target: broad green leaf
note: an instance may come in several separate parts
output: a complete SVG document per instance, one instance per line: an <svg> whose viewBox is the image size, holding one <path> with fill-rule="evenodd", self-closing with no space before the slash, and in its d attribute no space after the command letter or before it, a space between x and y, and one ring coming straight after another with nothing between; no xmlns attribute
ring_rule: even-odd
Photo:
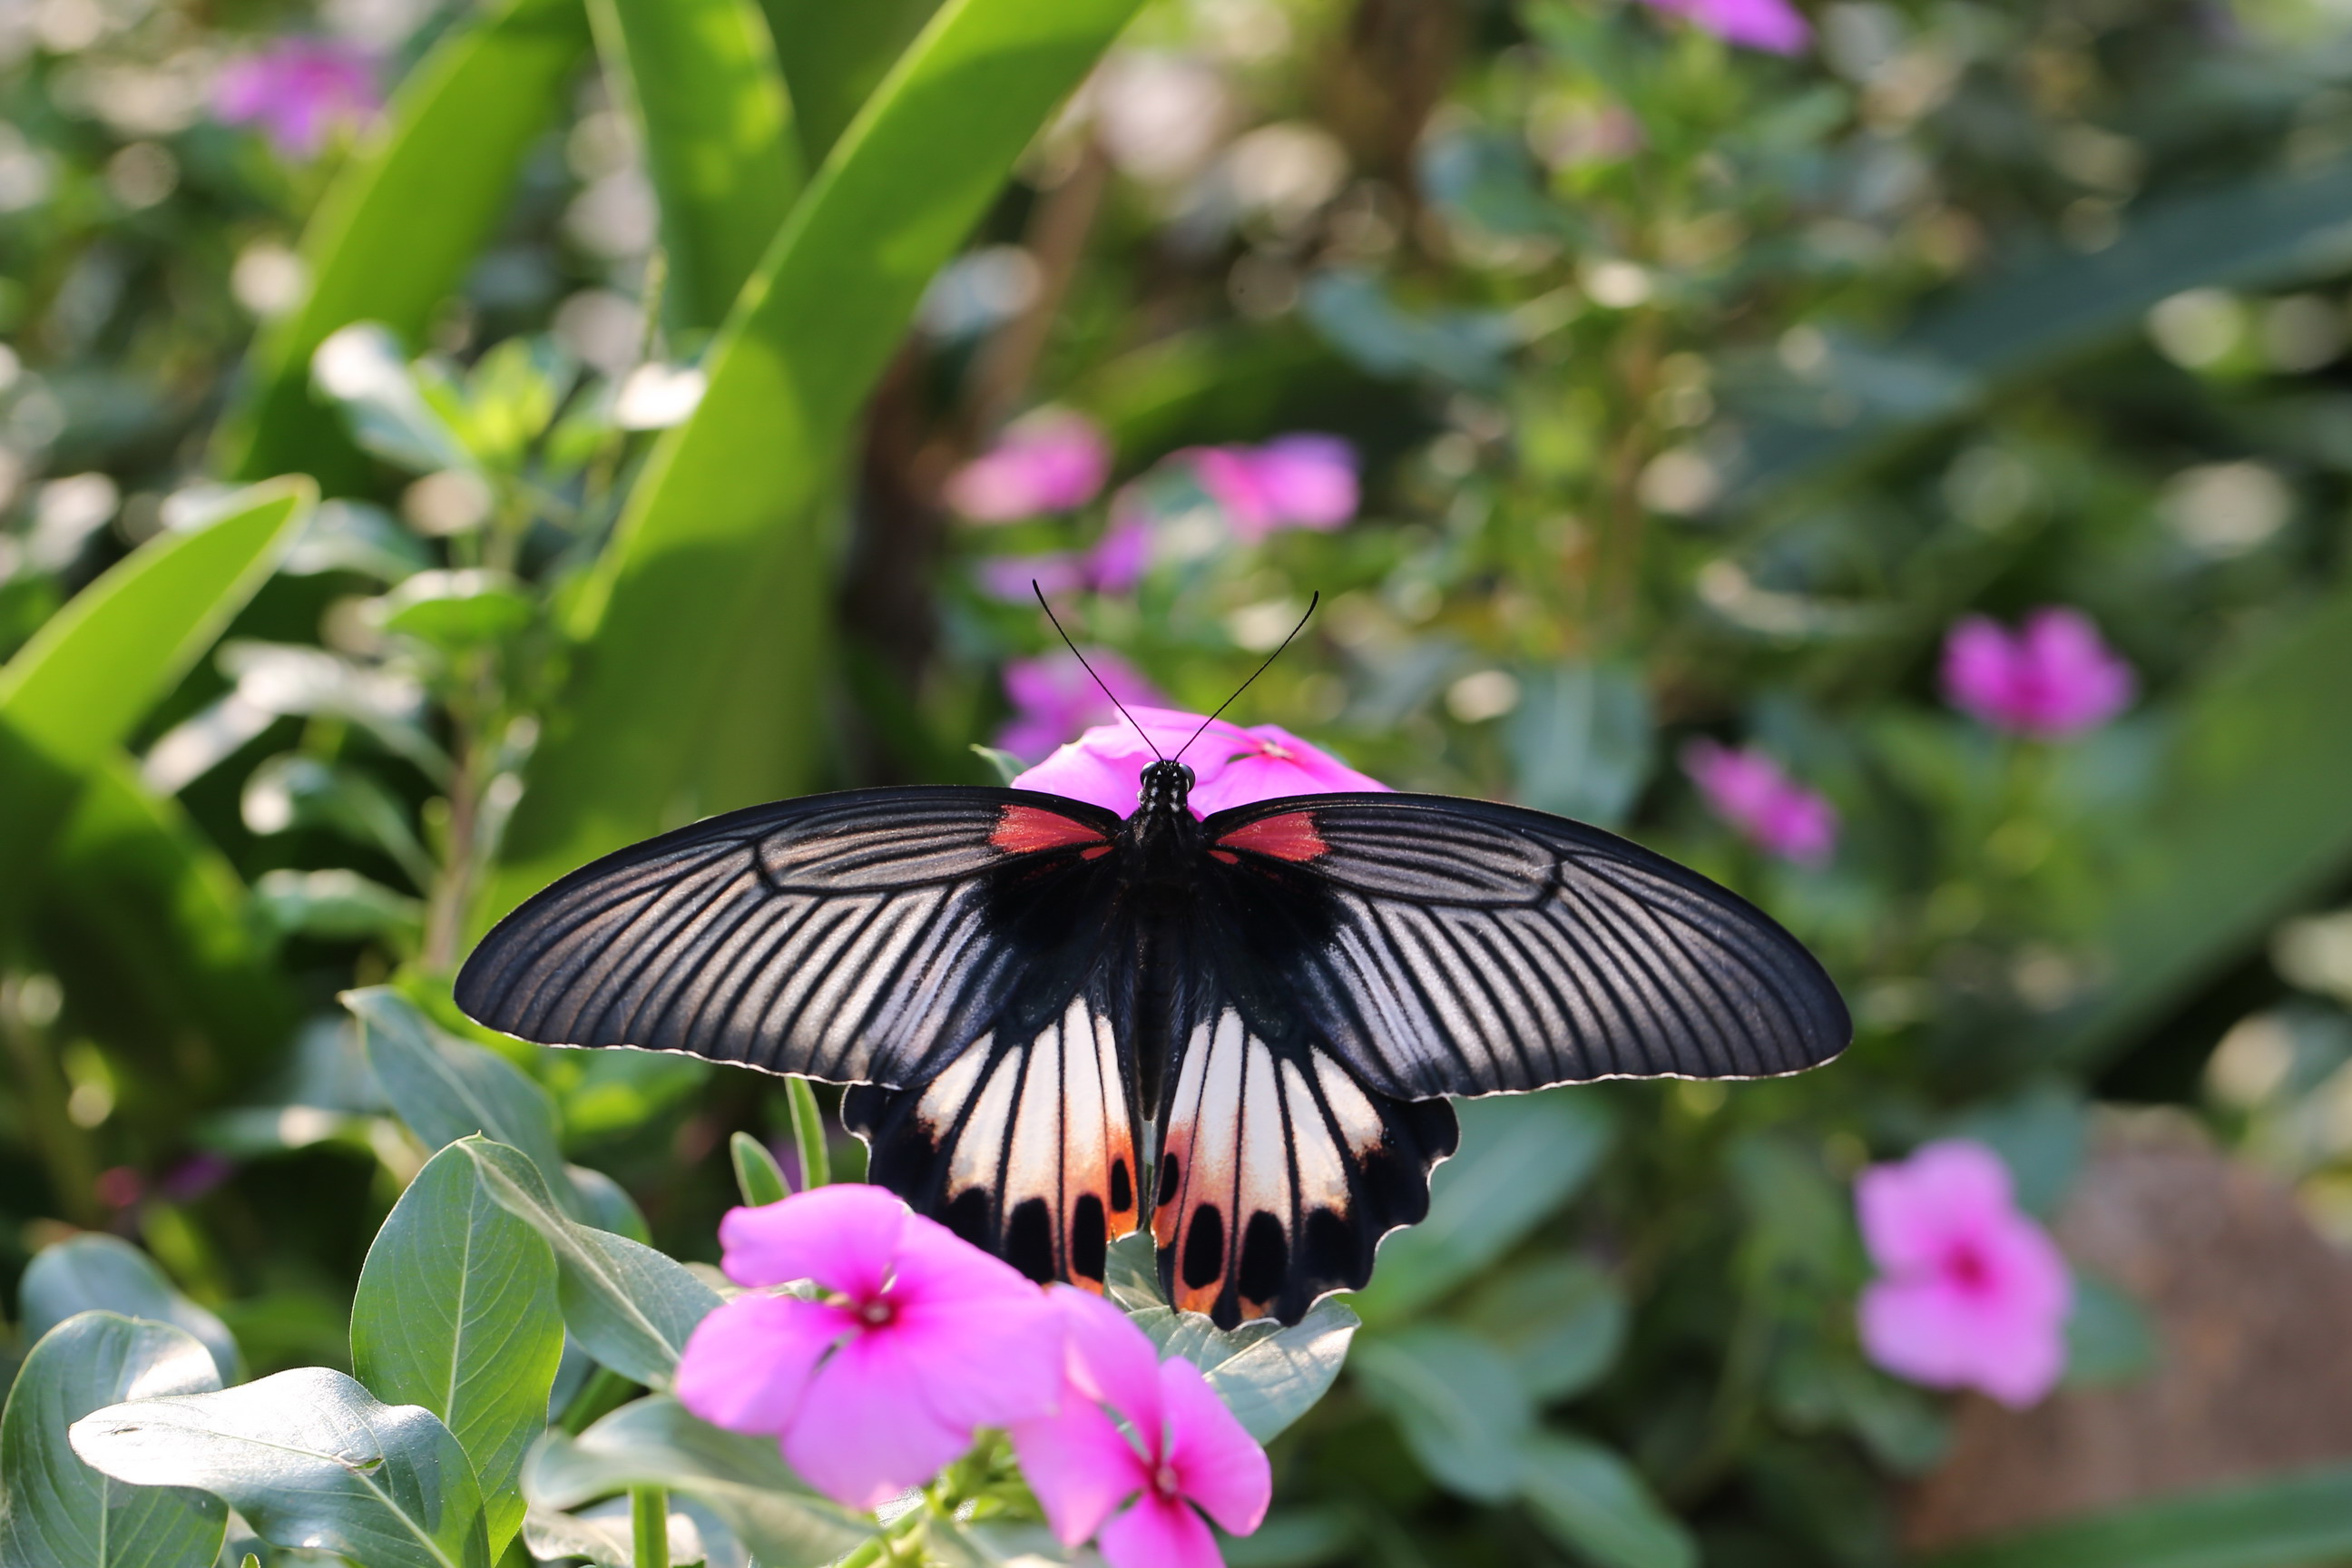
<svg viewBox="0 0 2352 1568"><path fill-rule="evenodd" d="M427 1147L436 1150L476 1133L524 1152L539 1169L565 1214L584 1215L583 1202L566 1176L551 1100L539 1085L496 1052L443 1032L401 992L389 985L343 993L341 1001L360 1022L369 1061L398 1115Z"/></svg>
<svg viewBox="0 0 2352 1568"><path fill-rule="evenodd" d="M2033 1060L2062 1054L2076 1064L2096 1065L2235 958L2254 949L2278 918L2337 883L2352 858L2352 801L2342 783L2352 776L2352 725L2345 724L2345 671L2352 667L2352 595L2341 591L2256 643L2197 684L2178 721L2178 741L2147 828L2137 836L2145 851L2107 883L2095 948L2112 980L2077 1005L2053 1015L2016 1046L2019 1060Z"/></svg>
<svg viewBox="0 0 2352 1568"><path fill-rule="evenodd" d="M482 1488L489 1546L494 1558L520 1527L524 1508L514 1485L529 1447L541 1430L563 1342L553 1254L544 1238L488 1194L474 1163L461 1150L443 1149L408 1186L370 1247L351 1311L353 1371L373 1392L390 1402L420 1405L440 1418L467 1450Z"/></svg>
<svg viewBox="0 0 2352 1568"><path fill-rule="evenodd" d="M1544 1433L1526 1443L1522 1455L1522 1498L1540 1524L1562 1544L1601 1568L1696 1568L1699 1554L1692 1536L1659 1502L1632 1467L1610 1449L1588 1441Z"/></svg>
<svg viewBox="0 0 2352 1568"><path fill-rule="evenodd" d="M19 913L87 778L113 759L144 713L173 687L267 578L299 528L316 489L303 480L283 480L248 491L209 524L186 531L163 534L131 552L53 616L0 671L0 816L10 827L0 838L0 895L9 917Z"/></svg>
<svg viewBox="0 0 2352 1568"><path fill-rule="evenodd" d="M2096 251L2029 263L1955 300L1880 348L1837 346L1808 384L1793 390L1820 406L1811 419L1758 419L1750 435L1751 458L1729 501L1746 505L1974 409L2005 387L2025 384L2070 359L2137 331L2147 310L2176 293L2200 287L2259 288L2340 273L2352 249L2352 163L2339 162L2319 169L2262 182L2233 184L2134 212L2116 243Z"/></svg>
<svg viewBox="0 0 2352 1568"><path fill-rule="evenodd" d="M2019 1205L2044 1219L2053 1216L2071 1188L2085 1153L2089 1129L2089 1107L2079 1090L2053 1080L2042 1080L2006 1100L1976 1106L1954 1121L1949 1133L1987 1144L1999 1154L2011 1173Z"/></svg>
<svg viewBox="0 0 2352 1568"><path fill-rule="evenodd" d="M1149 1308L1167 1309L1171 1304L1161 1289L1157 1268L1155 1243L1150 1231L1147 1227L1116 1239L1109 1245L1105 1280L1107 1296L1132 1315Z"/></svg>
<svg viewBox="0 0 2352 1568"><path fill-rule="evenodd" d="M1482 1286L1470 1300L1457 1320L1508 1355L1534 1398L1546 1401L1567 1398L1586 1390L1613 1365L1625 1334L1627 1312L1622 1292L1606 1271L1581 1257L1544 1258Z"/></svg>
<svg viewBox="0 0 2352 1568"><path fill-rule="evenodd" d="M708 389L692 417L654 447L599 568L575 603L570 629L580 641L571 688L531 763L530 785L505 838L506 865L477 914L492 917L587 858L681 820L807 788L818 777L823 649L832 595L821 518L848 429L906 328L927 284L994 198L1019 153L1137 8L1139 0L951 0L903 58L812 183L709 353Z"/></svg>
<svg viewBox="0 0 2352 1568"><path fill-rule="evenodd" d="M740 1131L731 1135L730 1142L730 1157L744 1205L756 1207L777 1202L789 1195L790 1189L773 1155L752 1135Z"/></svg>
<svg viewBox="0 0 2352 1568"><path fill-rule="evenodd" d="M383 1405L351 1378L322 1368L286 1372L223 1392L145 1399L111 1405L81 1419L69 1431L75 1453L110 1477L136 1485L196 1487L214 1493L237 1510L265 1542L331 1552L374 1568L489 1568L479 1489L464 1448L438 1420L420 1406Z"/></svg>
<svg viewBox="0 0 2352 1568"><path fill-rule="evenodd" d="M1460 1496L1482 1502L1499 1503L1516 1494L1521 1481L1523 1452L1535 1428L1532 1406L1517 1373L1501 1353L1459 1330L1432 1323L1367 1340L1355 1349L1352 1375L1368 1398L1391 1416L1412 1454L1432 1478Z"/></svg>
<svg viewBox="0 0 2352 1568"><path fill-rule="evenodd" d="M645 1245L577 1223L553 1203L536 1166L512 1148L479 1138L466 1138L454 1144L476 1163L484 1187L495 1200L539 1231L553 1248L559 1271L558 1294L567 1328L596 1361L635 1382L660 1388L672 1381L678 1354L696 1324L719 1304L719 1297L682 1265Z"/></svg>
<svg viewBox="0 0 2352 1568"><path fill-rule="evenodd" d="M1334 1299L1318 1302L1297 1324L1286 1326L1269 1319L1249 1322L1232 1331L1219 1330L1204 1316L1158 1305L1130 1313L1131 1320L1151 1338L1164 1354L1180 1354L1196 1364L1250 1435L1263 1445L1296 1421L1320 1399L1337 1377L1360 1321L1353 1311Z"/></svg>
<svg viewBox="0 0 2352 1568"><path fill-rule="evenodd" d="M378 321L412 343L421 337L437 304L457 290L467 268L506 216L508 199L527 154L558 115L588 44L587 20L576 0L509 0L447 34L403 81L378 137L336 176L306 230L300 249L311 280L307 300L262 336L246 366L244 396L222 425L214 447L215 465L226 473L250 478L284 470L351 472L358 459L335 411L314 399L310 387L310 356L331 333L357 321Z"/></svg>
<svg viewBox="0 0 2352 1568"><path fill-rule="evenodd" d="M34 1342L69 1319L93 1309L171 1325L203 1343L215 1361L218 1375L214 1386L235 1382L240 1373L240 1357L234 1337L217 1316L175 1289L156 1264L130 1243L113 1236L91 1233L77 1236L43 1250L29 1263L19 1284L19 1316L25 1339Z"/></svg>
<svg viewBox="0 0 2352 1568"><path fill-rule="evenodd" d="M698 1420L668 1396L653 1396L627 1405L595 1422L575 1438L551 1431L534 1450L523 1472L522 1490L533 1508L562 1510L635 1485L658 1485L699 1500L726 1521L765 1568L803 1568L832 1561L873 1536L871 1521L813 1493L782 1462L774 1439L730 1433Z"/></svg>
<svg viewBox="0 0 2352 1568"><path fill-rule="evenodd" d="M651 1245L651 1232L643 1214L626 1190L607 1174L591 1168L573 1164L565 1166L565 1173L584 1205L582 1216L585 1222L634 1241Z"/></svg>
<svg viewBox="0 0 2352 1568"><path fill-rule="evenodd" d="M1439 1168L1433 1183L1430 1214L1421 1224L1389 1237L1381 1248L1372 1282L1351 1303L1368 1324L1397 1321L1437 1300L1505 1254L1572 1196L1594 1169L1610 1139L1609 1121L1597 1101L1570 1091L1495 1098L1461 1103L1462 1152Z"/></svg>
<svg viewBox="0 0 2352 1568"><path fill-rule="evenodd" d="M283 868L264 873L252 889L250 903L257 926L278 939L299 935L329 942L380 940L404 952L411 951L421 937L425 913L425 903L344 867L308 871Z"/></svg>
<svg viewBox="0 0 2352 1568"><path fill-rule="evenodd" d="M2134 1298L2105 1280L2077 1271L2074 1279L2074 1300L2065 1328L2066 1342L2065 1386L2088 1387L2131 1381L2153 1369L2162 1358L2158 1331Z"/></svg>
<svg viewBox="0 0 2352 1568"><path fill-rule="evenodd" d="M30 947L64 984L81 1025L139 1070L126 1082L119 1117L175 1128L191 1108L244 1091L277 1056L299 1016L295 997L246 919L247 894L233 868L175 802L148 791L127 756L117 755L92 774L52 854L52 875L42 889L26 934Z"/></svg>
<svg viewBox="0 0 2352 1568"><path fill-rule="evenodd" d="M633 1521L629 1501L622 1498L594 1509L572 1513L533 1508L523 1517L522 1540L534 1557L550 1562L580 1557L593 1564L633 1568ZM669 1561L677 1565L704 1563L707 1554L697 1521L687 1513L673 1507L667 1519Z"/></svg>
<svg viewBox="0 0 2352 1568"><path fill-rule="evenodd" d="M832 0L761 0L790 91L798 134L811 167L821 163L895 61L938 7L940 0L863 0L853 5Z"/></svg>
<svg viewBox="0 0 2352 1568"><path fill-rule="evenodd" d="M217 1499L203 1491L170 1488L128 1489L77 1459L67 1441L68 1427L91 1411L125 1401L217 1389L216 1367L205 1347L177 1328L99 1310L78 1314L42 1336L17 1373L0 1426L0 1562L45 1568L211 1568L223 1542L226 1510Z"/></svg>
<svg viewBox="0 0 2352 1568"><path fill-rule="evenodd" d="M767 24L755 0L589 0L589 11L610 80L634 105L644 134L647 166L659 204L667 271L665 288L673 320L683 327L718 328L774 237L803 182L803 156Z"/></svg>
<svg viewBox="0 0 2352 1568"><path fill-rule="evenodd" d="M2149 1501L2034 1531L2005 1541L1969 1545L1921 1560L1923 1568L2296 1568L2352 1558L2352 1468L2338 1465Z"/></svg>

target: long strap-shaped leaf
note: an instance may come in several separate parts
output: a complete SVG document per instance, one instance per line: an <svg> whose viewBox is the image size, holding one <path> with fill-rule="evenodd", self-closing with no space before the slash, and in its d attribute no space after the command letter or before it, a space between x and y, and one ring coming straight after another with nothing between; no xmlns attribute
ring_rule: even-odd
<svg viewBox="0 0 2352 1568"><path fill-rule="evenodd" d="M1021 150L1138 7L1138 0L954 0L932 20L833 152L746 289L709 359L709 386L695 416L653 452L598 574L576 602L572 631L583 641L572 683L537 758L483 914L498 914L562 871L667 823L805 787L812 779L830 583L819 510L845 437L932 276L993 199Z"/></svg>
<svg viewBox="0 0 2352 1568"><path fill-rule="evenodd" d="M762 257L803 184L804 168L788 100L764 19L753 0L588 0L606 71L634 104L645 135L648 165L660 206L671 320L681 327L716 329Z"/></svg>
<svg viewBox="0 0 2352 1568"><path fill-rule="evenodd" d="M858 0L855 5L835 0L761 0L790 91L801 142L812 164L823 160L895 60L938 7L939 0Z"/></svg>
<svg viewBox="0 0 2352 1568"><path fill-rule="evenodd" d="M312 280L306 303L263 335L249 357L242 396L215 437L215 465L234 477L257 478L295 468L318 474L332 491L362 461L333 411L313 401L309 383L310 355L331 332L360 319L382 321L412 342L423 332L436 306L454 291L502 217L524 158L562 107L566 87L586 52L589 30L579 0L509 0L480 21L461 27L434 47L395 94L383 132L338 175L307 228L300 249Z"/></svg>

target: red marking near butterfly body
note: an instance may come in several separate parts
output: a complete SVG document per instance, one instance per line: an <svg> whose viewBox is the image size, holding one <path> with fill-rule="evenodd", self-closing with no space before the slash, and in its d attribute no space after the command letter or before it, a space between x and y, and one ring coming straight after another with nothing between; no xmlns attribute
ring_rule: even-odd
<svg viewBox="0 0 2352 1568"><path fill-rule="evenodd" d="M1310 812L1292 812L1262 818L1223 835L1211 852L1224 859L1231 857L1219 851L1245 850L1293 862L1309 861L1328 852L1329 845L1318 834Z"/></svg>
<svg viewBox="0 0 2352 1568"><path fill-rule="evenodd" d="M989 839L992 847L1010 854L1024 854L1051 849L1084 847L1081 858L1090 859L1109 851L1111 845L1098 831L1078 821L1044 808L1022 805L1005 805L999 823Z"/></svg>

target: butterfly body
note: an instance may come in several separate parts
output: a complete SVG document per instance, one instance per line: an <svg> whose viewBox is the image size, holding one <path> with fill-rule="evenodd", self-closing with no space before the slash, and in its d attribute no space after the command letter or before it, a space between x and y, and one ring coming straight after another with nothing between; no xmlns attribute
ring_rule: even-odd
<svg viewBox="0 0 2352 1568"><path fill-rule="evenodd" d="M1799 943L1735 895L1625 840L1542 813L1445 797L1378 794L1300 796L1193 816L1189 770L1163 762L1146 768L1132 815L1030 791L955 788L851 791L729 814L617 853L556 883L487 936L458 978L457 1001L481 1022L548 1044L663 1047L849 1084L842 1116L870 1145L869 1177L1032 1275L1101 1287L1109 1241L1150 1228L1171 1300L1227 1325L1263 1314L1295 1321L1321 1293L1365 1284L1381 1236L1427 1213L1429 1173L1457 1139L1448 1096L1515 1091L1613 1076L1759 1076L1811 1067L1843 1047L1850 1026L1834 988Z"/></svg>

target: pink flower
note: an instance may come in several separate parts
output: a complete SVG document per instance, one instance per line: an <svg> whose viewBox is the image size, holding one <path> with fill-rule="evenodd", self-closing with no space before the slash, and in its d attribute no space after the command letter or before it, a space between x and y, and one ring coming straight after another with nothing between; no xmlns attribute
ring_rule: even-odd
<svg viewBox="0 0 2352 1568"><path fill-rule="evenodd" d="M1295 526L1329 531L1355 517L1360 499L1355 454L1348 442L1328 435L1298 434L1280 437L1256 447L1234 446L1186 449L1170 460L1188 462L1202 488L1224 514L1235 535L1252 542L1272 532Z"/></svg>
<svg viewBox="0 0 2352 1568"><path fill-rule="evenodd" d="M1804 17L1786 0L1647 0L1652 5L1681 16L1730 43L1783 54L1800 53L1811 41L1811 28Z"/></svg>
<svg viewBox="0 0 2352 1568"><path fill-rule="evenodd" d="M1687 743L1681 752L1682 766L1706 796L1710 810L1762 850L1794 863L1811 867L1824 864L1834 852L1840 822L1834 808L1821 795L1789 778L1775 759L1758 749L1730 749L1701 737Z"/></svg>
<svg viewBox="0 0 2352 1568"><path fill-rule="evenodd" d="M1076 658L1066 652L1009 661L1003 671L1004 689L1016 711L996 738L996 746L1025 761L1045 756L1075 729L1115 718L1118 709ZM1164 701L1155 687L1121 657L1107 650L1089 649L1086 658L1118 700L1133 706Z"/></svg>
<svg viewBox="0 0 2352 1568"><path fill-rule="evenodd" d="M990 450L958 469L947 481L942 491L950 506L967 520L986 522L1013 521L1044 513L1071 510L1085 504L1099 491L1109 472L1113 457L1108 443L1096 425L1085 416L1066 410L1045 409L1030 415L1007 428Z"/></svg>
<svg viewBox="0 0 2352 1568"><path fill-rule="evenodd" d="M1093 1538L1109 1568L1216 1568L1223 1560L1202 1512L1233 1534L1246 1535L1259 1527L1270 1501L1271 1477L1266 1457L1191 1363L1178 1356L1161 1362L1152 1343L1115 1305L1066 1285L1049 1292L1067 1325L1067 1388L1059 1412L1011 1428L1015 1453L1057 1539L1073 1547Z"/></svg>
<svg viewBox="0 0 2352 1568"><path fill-rule="evenodd" d="M1196 776L1188 804L1196 816L1257 801L1318 794L1385 790L1389 787L1274 725L1244 728L1220 720L1208 728L1182 756ZM1174 757L1202 726L1202 715L1129 704L1141 732L1123 720L1091 729L1013 780L1013 785L1089 801L1125 815L1137 807L1142 768L1159 756Z"/></svg>
<svg viewBox="0 0 2352 1568"><path fill-rule="evenodd" d="M308 160L318 155L334 128L362 126L383 108L371 56L354 46L333 41L289 37L275 41L260 51L226 63L214 84L215 116L226 123L257 122L276 150L286 158Z"/></svg>
<svg viewBox="0 0 2352 1568"><path fill-rule="evenodd" d="M1111 524L1094 546L1085 552L992 559L982 563L976 571L982 590L1004 602L1029 602L1033 595L1032 583L1050 598L1081 591L1116 595L1132 591L1149 565L1152 539L1149 522L1142 515L1115 508Z"/></svg>
<svg viewBox="0 0 2352 1568"><path fill-rule="evenodd" d="M1034 1283L877 1187L841 1184L814 1189L765 1206L730 1210L720 1225L726 1274L749 1288L813 1279L823 1292L814 1300L750 1290L712 1311L692 1332L679 1363L675 1393L693 1414L730 1430L778 1436L784 1458L809 1484L848 1507L869 1509L932 1477L971 1446L975 1429L1036 1418L1056 1408L1063 1356L1062 1319Z"/></svg>
<svg viewBox="0 0 2352 1568"><path fill-rule="evenodd" d="M2089 618L2072 607L2048 606L2033 611L2013 635L1982 616L1965 618L1951 630L1943 649L1942 681L1948 701L1991 727L2044 740L2063 739L2100 726L2128 706L2136 692L2136 677L2130 666L2112 653Z"/></svg>
<svg viewBox="0 0 2352 1568"><path fill-rule="evenodd" d="M2044 1230L2014 1206L2008 1170L1991 1149L1973 1141L1951 1140L1924 1145L1904 1163L1871 1167L1856 1182L1857 1208L1864 1243L1881 1275L1860 1297L1858 1317L1863 1347L1872 1361L1899 1376L1931 1387L1976 1387L2013 1408L2033 1405L2057 1383L2066 1360L2063 1328L2073 1300L2068 1267Z"/></svg>

